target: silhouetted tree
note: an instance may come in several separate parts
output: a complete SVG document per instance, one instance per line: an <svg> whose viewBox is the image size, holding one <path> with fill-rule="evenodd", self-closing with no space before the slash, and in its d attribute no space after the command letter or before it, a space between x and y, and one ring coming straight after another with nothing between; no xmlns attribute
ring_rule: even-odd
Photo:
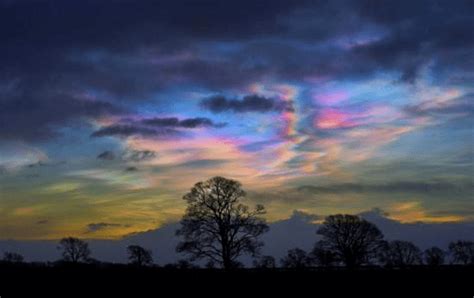
<svg viewBox="0 0 474 298"><path fill-rule="evenodd" d="M152 252L140 246L136 245L131 245L127 247L127 252L130 263L139 267L144 266L150 265L153 263Z"/></svg>
<svg viewBox="0 0 474 298"><path fill-rule="evenodd" d="M329 250L324 247L324 243L321 243L319 240L315 245L312 251L310 256L315 264L316 265L322 267L327 267L332 266L337 264L337 257L335 252Z"/></svg>
<svg viewBox="0 0 474 298"><path fill-rule="evenodd" d="M410 242L406 241L394 240L396 241L387 242L384 246L381 252L381 257L380 261L387 266L403 267L413 265L422 264L422 255L421 251L417 246Z"/></svg>
<svg viewBox="0 0 474 298"><path fill-rule="evenodd" d="M263 269L272 269L276 267L276 262L274 257L272 256L263 256L259 258L254 260L253 262L253 266L256 268Z"/></svg>
<svg viewBox="0 0 474 298"><path fill-rule="evenodd" d="M351 215L343 215L339 214L328 216L325 220L322 226L318 229L317 234L322 235L322 240L318 242L320 247L325 250L334 253L337 259L343 263L348 267L355 267L365 263L369 263L372 258L375 257L383 239L383 235L375 225L357 216Z"/></svg>
<svg viewBox="0 0 474 298"><path fill-rule="evenodd" d="M3 261L10 263L21 263L24 261L24 257L21 254L13 252L4 252Z"/></svg>
<svg viewBox="0 0 474 298"><path fill-rule="evenodd" d="M425 263L430 266L438 266L444 264L445 258L445 252L441 249L437 247L432 247L424 251L424 255Z"/></svg>
<svg viewBox="0 0 474 298"><path fill-rule="evenodd" d="M70 262L74 263L83 262L87 262L91 253L89 248L88 243L80 239L72 237L68 237L60 240L58 248L60 250L62 250L62 255L64 260Z"/></svg>
<svg viewBox="0 0 474 298"><path fill-rule="evenodd" d="M312 263L311 259L305 251L299 248L293 248L295 249L288 250L288 251L287 255L280 260L281 266L286 268L290 268L299 269L310 267Z"/></svg>
<svg viewBox="0 0 474 298"><path fill-rule="evenodd" d="M181 221L181 227L176 234L185 238L178 245L176 251L189 254L190 260L206 258L213 261L227 269L235 267L238 256L246 254L257 256L263 243L257 239L269 229L264 219L260 217L265 211L263 205L257 205L254 211L250 211L248 207L239 202L245 195L239 182L221 177L215 177L204 182L197 183L183 198L188 204L186 212Z"/></svg>
<svg viewBox="0 0 474 298"><path fill-rule="evenodd" d="M469 264L474 264L474 242L470 241L464 241L460 240L455 242L451 242L449 245L449 252L452 257L454 263L458 263L466 265Z"/></svg>

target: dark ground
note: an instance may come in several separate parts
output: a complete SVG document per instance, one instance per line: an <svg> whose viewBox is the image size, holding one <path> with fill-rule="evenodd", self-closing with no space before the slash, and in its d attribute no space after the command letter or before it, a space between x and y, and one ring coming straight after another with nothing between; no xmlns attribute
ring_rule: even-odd
<svg viewBox="0 0 474 298"><path fill-rule="evenodd" d="M474 267L444 266L435 268L419 267L400 269L364 268L354 270L347 270L343 268L302 270L286 270L282 269L268 270L242 269L230 272L206 269L135 268L122 265L93 265L49 267L29 264L19 265L1 264L0 269L0 298L15 297L49 297L53 296L70 297L74 296L87 297L106 296L151 297L212 296L226 297L231 296L257 296L266 297L273 295L288 297L329 297L333 296L356 297L376 296L381 297L474 297Z"/></svg>

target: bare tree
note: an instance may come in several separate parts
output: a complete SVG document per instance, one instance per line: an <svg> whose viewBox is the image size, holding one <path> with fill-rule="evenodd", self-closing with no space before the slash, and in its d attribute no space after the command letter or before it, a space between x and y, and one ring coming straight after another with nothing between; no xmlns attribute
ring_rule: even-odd
<svg viewBox="0 0 474 298"><path fill-rule="evenodd" d="M375 257L383 239L383 235L375 225L357 216L351 215L343 215L339 214L328 216L325 220L322 226L318 229L317 234L321 235L322 239L319 243L320 247L325 250L334 253L337 259L343 263L348 267L355 267L365 263L370 263L371 259Z"/></svg>
<svg viewBox="0 0 474 298"><path fill-rule="evenodd" d="M432 247L424 251L424 255L425 263L430 266L438 266L444 264L445 258L445 252L441 249L437 247Z"/></svg>
<svg viewBox="0 0 474 298"><path fill-rule="evenodd" d="M180 242L177 247L177 251L188 254L191 260L202 259L211 260L227 269L236 267L238 257L247 254L257 256L263 244L258 238L269 229L265 221L261 216L265 213L264 206L258 204L253 211L239 201L246 195L239 182L221 177L215 177L203 182L197 183L183 198L188 204L186 212L181 221L181 227L176 234L183 237L184 241Z"/></svg>
<svg viewBox="0 0 474 298"><path fill-rule="evenodd" d="M474 242L470 241L465 241L459 240L455 242L451 242L449 245L449 252L452 257L454 263L458 263L466 265L469 264L474 264Z"/></svg>
<svg viewBox="0 0 474 298"><path fill-rule="evenodd" d="M68 237L60 240L59 245L57 248L62 251L63 260L74 263L83 262L87 262L91 253L89 248L88 243L80 239L72 237Z"/></svg>
<svg viewBox="0 0 474 298"><path fill-rule="evenodd" d="M313 264L311 259L305 251L299 248L295 248L288 251L287 255L280 260L282 267L289 268L300 269L309 267Z"/></svg>
<svg viewBox="0 0 474 298"><path fill-rule="evenodd" d="M131 245L127 247L128 260L129 258L130 263L139 267L150 265L153 263L152 252L140 246L136 245Z"/></svg>
<svg viewBox="0 0 474 298"><path fill-rule="evenodd" d="M388 266L403 267L413 265L417 265L422 263L422 254L420 249L411 242L405 241L395 240L385 244L381 252L381 257L380 261Z"/></svg>
<svg viewBox="0 0 474 298"><path fill-rule="evenodd" d="M263 256L253 261L253 265L255 268L264 269L272 269L276 267L276 262L274 257L272 256Z"/></svg>
<svg viewBox="0 0 474 298"><path fill-rule="evenodd" d="M10 263L21 263L24 261L24 257L21 254L13 252L4 252L3 261Z"/></svg>

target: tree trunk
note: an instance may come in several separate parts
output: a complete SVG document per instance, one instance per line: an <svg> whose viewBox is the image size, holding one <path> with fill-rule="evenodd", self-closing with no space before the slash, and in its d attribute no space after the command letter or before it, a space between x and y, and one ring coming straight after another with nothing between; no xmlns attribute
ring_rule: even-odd
<svg viewBox="0 0 474 298"><path fill-rule="evenodd" d="M223 260L223 266L225 270L230 270L232 267L232 263L229 257L224 257Z"/></svg>

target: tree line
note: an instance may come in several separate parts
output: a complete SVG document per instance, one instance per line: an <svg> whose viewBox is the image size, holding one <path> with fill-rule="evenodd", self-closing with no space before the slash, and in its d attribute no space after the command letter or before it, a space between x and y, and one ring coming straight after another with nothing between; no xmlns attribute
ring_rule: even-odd
<svg viewBox="0 0 474 298"><path fill-rule="evenodd" d="M239 182L221 177L214 177L206 181L196 183L192 189L183 198L187 203L187 209L181 221L181 226L175 234L183 240L176 247L177 252L184 254L187 258L178 262L175 267L184 268L194 267L193 262L206 259L208 268L220 267L226 269L244 267L239 260L244 254L253 257L253 268L270 269L278 267L274 256L261 256L261 249L264 244L259 238L270 229L264 218L265 208L259 204L252 209L240 202L246 194ZM400 268L417 265L439 266L445 264L448 256L451 264L474 265L474 242L459 240L450 243L447 252L438 247L432 247L423 251L411 242L399 240L388 241L376 225L358 216L345 214L329 215L316 232L320 237L310 252L297 248L291 249L280 261L280 266L286 268L301 269L313 267L325 267L344 266L350 268L372 265ZM91 251L86 241L71 236L59 241L58 248L61 252L63 261L70 263L87 263L96 262L91 257ZM137 245L129 245L126 250L130 264L140 267L153 265L152 251ZM23 256L13 252L4 252L3 262L14 263L23 262Z"/></svg>

